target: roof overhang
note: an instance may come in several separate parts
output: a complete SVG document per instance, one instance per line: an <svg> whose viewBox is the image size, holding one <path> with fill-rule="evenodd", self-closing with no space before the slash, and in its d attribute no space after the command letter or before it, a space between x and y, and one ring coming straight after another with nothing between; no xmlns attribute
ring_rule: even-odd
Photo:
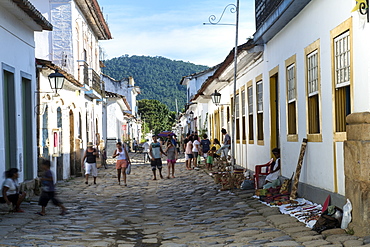
<svg viewBox="0 0 370 247"><path fill-rule="evenodd" d="M271 40L274 36L278 33L298 14L311 0L284 0L270 15L266 20L262 26L255 32L254 37L254 42L257 44L264 44Z"/></svg>
<svg viewBox="0 0 370 247"><path fill-rule="evenodd" d="M63 69L49 61L48 60L36 59L36 65L43 66L41 67L46 67L55 71L56 70L58 70L58 72L64 75L67 80L68 81L74 86L79 88L84 86L83 85L75 79L74 76L63 70Z"/></svg>
<svg viewBox="0 0 370 247"><path fill-rule="evenodd" d="M0 5L22 22L33 30L38 31L47 30L52 31L53 27L51 23L47 21L45 17L34 7L30 1L26 0L1 0Z"/></svg>
<svg viewBox="0 0 370 247"><path fill-rule="evenodd" d="M89 25L92 29L94 33L98 38L98 40L107 40L112 39L112 37L108 26L103 16L103 14L97 1L98 0L75 0L75 1L77 5L80 9L85 17Z"/></svg>
<svg viewBox="0 0 370 247"><path fill-rule="evenodd" d="M131 109L130 105L127 100L126 97L119 94L106 91L105 93L106 97L106 98L115 100L120 106L123 112L124 111L131 111Z"/></svg>

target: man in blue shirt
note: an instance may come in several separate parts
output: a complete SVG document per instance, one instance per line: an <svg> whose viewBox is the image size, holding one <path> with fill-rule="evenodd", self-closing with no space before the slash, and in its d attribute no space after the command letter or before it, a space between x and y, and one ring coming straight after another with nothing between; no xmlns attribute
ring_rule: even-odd
<svg viewBox="0 0 370 247"><path fill-rule="evenodd" d="M150 145L149 152L149 154L151 158L151 166L153 174L153 180L156 180L156 168L158 168L160 177L161 178L163 179L162 172L162 166L161 153L165 155L166 155L163 151L161 147L161 144L158 142L157 137L156 135L152 135L153 141Z"/></svg>

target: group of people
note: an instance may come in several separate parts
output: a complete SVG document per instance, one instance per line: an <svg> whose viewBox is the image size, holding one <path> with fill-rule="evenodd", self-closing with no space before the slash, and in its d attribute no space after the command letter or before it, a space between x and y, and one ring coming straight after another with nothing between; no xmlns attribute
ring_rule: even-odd
<svg viewBox="0 0 370 247"><path fill-rule="evenodd" d="M184 141L184 146L183 147L185 151L185 157L186 169L190 170L195 169L199 169L197 164L200 164L200 157L203 157L207 169L212 170L214 158L219 157L227 156L228 154L231 143L231 138L225 129L222 129L221 132L224 136L224 141L222 146L217 138L213 139L212 144L208 137L206 133L205 135L204 133L202 141L196 133L188 133Z"/></svg>

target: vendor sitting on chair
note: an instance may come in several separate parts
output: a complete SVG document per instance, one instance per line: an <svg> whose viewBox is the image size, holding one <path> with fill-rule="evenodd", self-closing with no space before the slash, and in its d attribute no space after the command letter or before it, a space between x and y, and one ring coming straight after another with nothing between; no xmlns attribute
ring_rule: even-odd
<svg viewBox="0 0 370 247"><path fill-rule="evenodd" d="M273 182L273 181L278 179L280 174L280 149L278 148L274 148L272 151L272 152L276 159L275 161L271 163L270 172L266 177L265 181L267 185L268 182L269 183Z"/></svg>

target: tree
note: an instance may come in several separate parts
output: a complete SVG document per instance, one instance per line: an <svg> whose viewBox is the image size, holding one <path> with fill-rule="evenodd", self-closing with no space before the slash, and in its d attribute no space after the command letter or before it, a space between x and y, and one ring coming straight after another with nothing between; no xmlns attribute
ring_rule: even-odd
<svg viewBox="0 0 370 247"><path fill-rule="evenodd" d="M142 117L145 123L144 125L143 132L144 134L152 130L155 135L162 131L171 130L172 125L175 120L175 112L170 112L166 105L157 100L147 99L143 99L138 101L138 112Z"/></svg>

